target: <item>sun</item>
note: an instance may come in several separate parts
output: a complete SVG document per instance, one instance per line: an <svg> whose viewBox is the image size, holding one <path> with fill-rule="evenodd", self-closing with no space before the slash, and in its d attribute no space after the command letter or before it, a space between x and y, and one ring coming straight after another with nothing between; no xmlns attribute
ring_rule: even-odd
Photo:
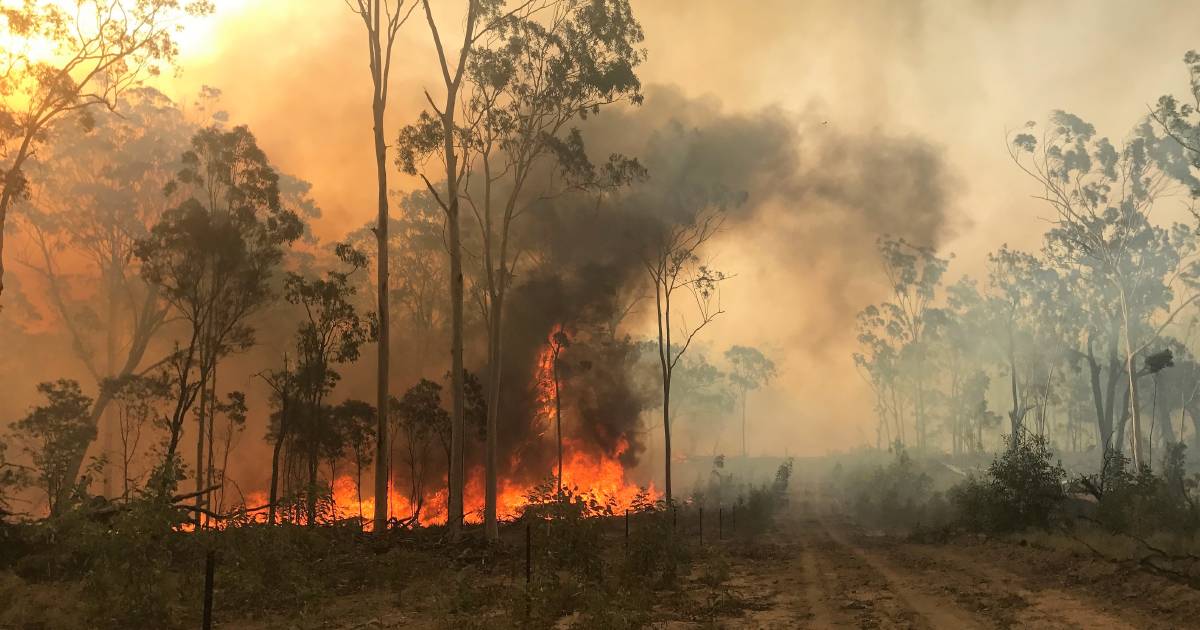
<svg viewBox="0 0 1200 630"><path fill-rule="evenodd" d="M214 12L210 15L182 20L174 37L180 51L181 63L205 61L215 57L219 52L223 33L242 17L251 6L250 0L213 0Z"/></svg>

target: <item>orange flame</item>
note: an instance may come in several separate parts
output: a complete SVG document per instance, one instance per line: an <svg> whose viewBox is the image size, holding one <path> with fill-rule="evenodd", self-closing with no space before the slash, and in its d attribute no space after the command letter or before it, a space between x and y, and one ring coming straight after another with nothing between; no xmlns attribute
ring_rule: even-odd
<svg viewBox="0 0 1200 630"><path fill-rule="evenodd" d="M600 504L611 504L617 513L629 509L643 489L650 500L657 500L660 496L652 484L644 489L626 478L626 471L619 458L629 447L628 441L621 437L614 452L606 453L579 440L566 437L564 430L563 486L578 494L593 498ZM540 426L539 438L552 444L556 437L547 430L555 420L557 403L553 373L554 365L553 332L549 343L539 355L536 364L537 412L532 420ZM344 475L333 481L332 493L337 517L346 519L363 517L369 529L376 500L370 496L360 497L354 476ZM528 497L537 483L503 478L499 481L497 507L498 517L503 520L516 519L528 502ZM467 476L464 498L465 521L469 523L482 523L484 499L484 476L482 468L476 467ZM445 481L443 477L443 488L424 496L418 520L421 525L445 524L447 518ZM389 489L388 506L389 518L403 520L413 517L414 503L406 488L393 486ZM552 479L558 470L555 460L540 479ZM521 462L513 458L510 469L521 469Z"/></svg>

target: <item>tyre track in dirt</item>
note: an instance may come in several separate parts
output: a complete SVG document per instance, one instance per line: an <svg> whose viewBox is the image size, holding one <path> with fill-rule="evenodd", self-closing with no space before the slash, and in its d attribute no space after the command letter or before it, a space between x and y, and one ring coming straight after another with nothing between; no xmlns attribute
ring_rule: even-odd
<svg viewBox="0 0 1200 630"><path fill-rule="evenodd" d="M834 499L812 489L801 489L786 512L779 515L775 530L736 554L731 563L734 587L756 603L735 622L721 627L756 628L848 628L909 629L1032 628L1065 629L1080 628L1147 629L1200 627L1200 597L1199 593L1106 561L992 538L963 537L929 545L900 537L871 535L842 513ZM1147 589L1158 597L1153 602L1144 597Z"/></svg>
<svg viewBox="0 0 1200 630"><path fill-rule="evenodd" d="M1028 546L992 540L982 544L963 539L945 544L920 544L895 537L869 536L838 510L834 500L808 488L794 507L802 516L790 518L790 535L809 541L823 562L841 568L836 585L854 601L857 585L866 585L866 591L876 593L871 615L859 615L851 626L864 627L996 628L1112 628L1116 629L1200 627L1200 618L1162 614L1161 606L1140 606L1139 598L1126 596L1121 602L1112 598L1112 585L1087 585L1064 574L1090 573L1076 560L1063 572L1062 559L1048 560L1046 552ZM842 626L839 618L827 627ZM1182 605L1194 597L1175 600ZM889 604L888 597L896 597L894 604ZM872 575L882 577L882 585Z"/></svg>
<svg viewBox="0 0 1200 630"><path fill-rule="evenodd" d="M734 567L735 576L729 584L743 593L757 593L766 606L747 612L745 617L739 621L739 627L768 629L805 627L814 628L853 627L852 618L831 609L823 584L829 577L829 571L819 564L811 541L802 536L792 535L793 528L787 527L787 534L774 533L769 536L769 542L748 552Z"/></svg>
<svg viewBox="0 0 1200 630"><path fill-rule="evenodd" d="M871 559L825 526L821 519L824 501L807 491L786 519L783 530L796 540L801 554L799 562L804 574L804 601L809 612L807 628L845 627L890 629L895 628L937 628L943 621L952 620L954 627L969 628L974 627L965 616L945 612L945 607L931 603L908 587L887 567Z"/></svg>
<svg viewBox="0 0 1200 630"><path fill-rule="evenodd" d="M794 512L784 516L778 532L771 536L767 558L739 566L733 585L745 592L767 593L768 608L747 612L736 627L772 629L777 628L867 628L892 629L930 628L905 598L893 591L887 578L866 562L835 542L816 519Z"/></svg>
<svg viewBox="0 0 1200 630"><path fill-rule="evenodd" d="M952 591L921 576L913 576L906 568L892 563L871 549L862 546L823 518L817 518L808 525L822 533L829 546L829 556L842 558L858 567L855 577L879 595L873 608L880 613L877 626L859 626L864 627L897 628L949 628L966 630L993 626L989 623L981 623L967 610L963 608L951 597Z"/></svg>
<svg viewBox="0 0 1200 630"><path fill-rule="evenodd" d="M1110 628L1116 630L1132 630L1136 628L1164 627L1145 619L1132 623L1104 611L1106 604L1093 598L1076 596L1061 589L1041 587L1029 578L1001 568L965 550L941 546L906 544L895 547L893 554L910 559L910 566L923 566L926 574L956 572L964 575L975 582L961 595L980 603L995 614L1003 627L1072 628Z"/></svg>

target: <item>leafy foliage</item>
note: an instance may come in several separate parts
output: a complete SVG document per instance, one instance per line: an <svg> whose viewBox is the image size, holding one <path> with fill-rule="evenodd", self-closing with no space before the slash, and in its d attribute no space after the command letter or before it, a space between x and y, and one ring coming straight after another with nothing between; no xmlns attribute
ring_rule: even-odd
<svg viewBox="0 0 1200 630"><path fill-rule="evenodd" d="M950 500L956 509L960 523L969 529L992 532L1011 532L1031 528L1048 529L1062 517L1062 505L1066 496L1064 488L1066 473L1062 467L1052 463L1053 456L1044 438L1036 436L1024 436L994 460L983 477L974 477L951 489Z"/></svg>
<svg viewBox="0 0 1200 630"><path fill-rule="evenodd" d="M35 406L28 414L13 425L15 436L23 445L23 449L33 463L33 477L40 488L46 493L51 514L57 514L65 507L61 500L76 496L74 472L71 464L93 439L96 431L90 417L92 399L82 393L77 381L61 379L54 382L46 382L38 385L38 390L46 399L45 404Z"/></svg>

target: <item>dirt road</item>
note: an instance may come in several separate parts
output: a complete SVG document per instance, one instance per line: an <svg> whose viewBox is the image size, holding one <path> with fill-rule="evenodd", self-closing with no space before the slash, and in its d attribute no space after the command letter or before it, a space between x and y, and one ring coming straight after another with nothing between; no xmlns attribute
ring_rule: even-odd
<svg viewBox="0 0 1200 630"><path fill-rule="evenodd" d="M937 544L914 543L895 537L872 536L855 526L815 491L806 491L794 504L772 540L746 560L735 562L730 583L742 593L754 593L761 605L725 626L753 628L1108 628L1123 629L1200 627L1200 591L1095 557L1010 541L999 541L968 537Z"/></svg>

